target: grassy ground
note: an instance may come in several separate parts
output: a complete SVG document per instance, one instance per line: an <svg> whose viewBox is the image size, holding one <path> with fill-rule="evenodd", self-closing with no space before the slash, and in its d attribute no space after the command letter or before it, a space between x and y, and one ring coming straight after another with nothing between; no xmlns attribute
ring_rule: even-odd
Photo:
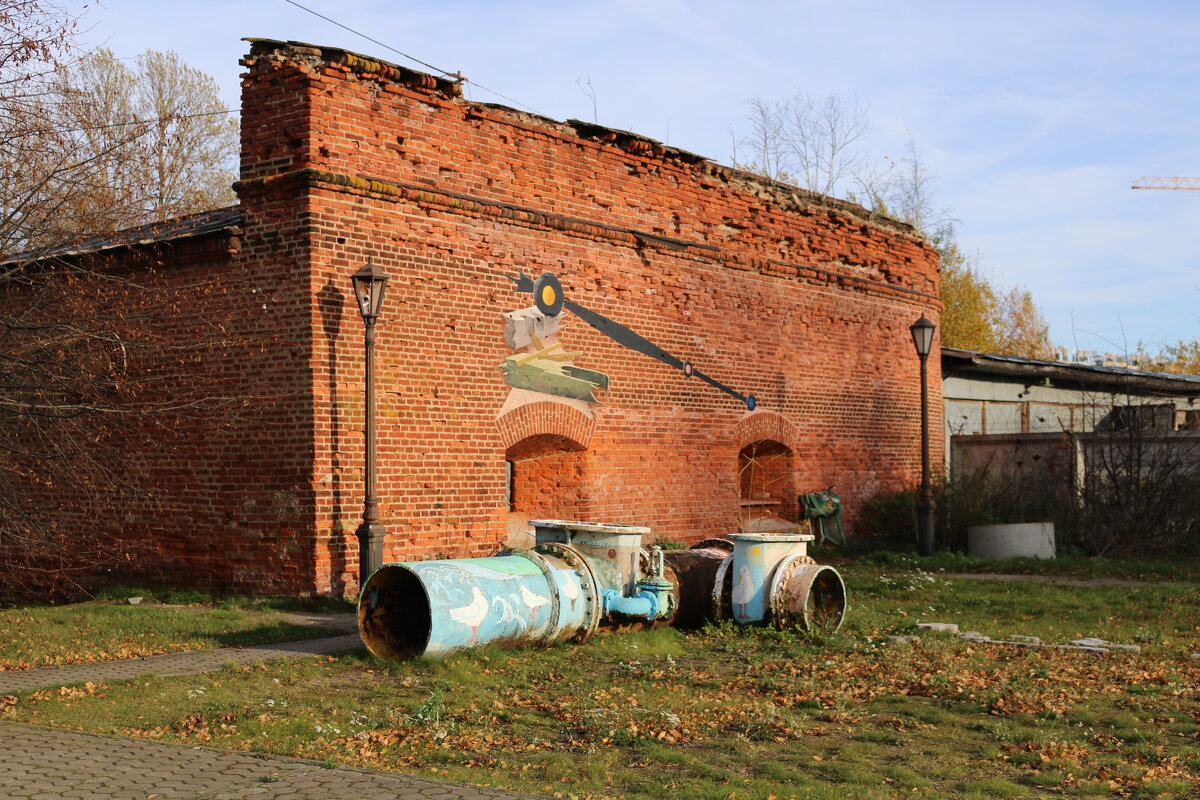
<svg viewBox="0 0 1200 800"><path fill-rule="evenodd" d="M279 610L291 608L292 604L269 601L235 600L220 602L192 593L157 596L148 591L136 592L144 601L136 606L118 600L135 594L135 590L125 590L100 600L63 606L13 606L0 609L0 671L46 666L133 658L161 653L298 640L338 634L344 631L297 624L280 615Z"/></svg>
<svg viewBox="0 0 1200 800"><path fill-rule="evenodd" d="M476 650L438 662L383 663L363 655L226 670L222 673L29 693L0 700L4 718L206 746L273 752L589 800L593 798L714 798L729 799L1096 797L1183 798L1200 796L1200 662L1189 657L1200 650L1200 582L1094 587L948 579L920 571L887 571L847 568L852 608L843 632L824 639L723 625L688 635L671 629L599 637L590 643L533 651ZM927 635L914 645L885 645L882 638L919 621L948 621L991 635L1024 634L1058 642L1087 635L1142 645L1140 654L1018 649L970 643L949 635Z"/></svg>
<svg viewBox="0 0 1200 800"><path fill-rule="evenodd" d="M1192 581L1199 579L1196 559L1147 559L1097 558L1081 556L1064 556L1050 560L1030 558L982 559L951 551L942 551L931 557L919 557L911 552L876 551L859 553L855 561L860 566L875 566L893 569L922 569L926 571L997 574L1023 574L1077 578L1108 578L1121 580Z"/></svg>

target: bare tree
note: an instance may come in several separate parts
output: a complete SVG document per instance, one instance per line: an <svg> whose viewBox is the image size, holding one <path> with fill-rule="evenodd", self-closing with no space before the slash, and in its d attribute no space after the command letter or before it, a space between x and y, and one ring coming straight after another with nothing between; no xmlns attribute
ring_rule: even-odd
<svg viewBox="0 0 1200 800"><path fill-rule="evenodd" d="M214 79L185 65L175 53L148 51L139 56L133 69L105 48L91 53L61 73L54 96L44 104L46 116L55 119L65 145L77 160L72 213L61 221L56 234L64 238L74 232L94 235L99 227L114 230L232 204L238 139L237 119L222 106Z"/></svg>
<svg viewBox="0 0 1200 800"><path fill-rule="evenodd" d="M847 102L834 93L818 98L799 89L792 97L772 102L757 96L748 100L746 118L750 125L750 134L734 141L734 164L739 168L765 175L771 179L794 184L818 193L830 196L847 191L856 178L862 178L868 166L860 142L870 129L867 111L855 102Z"/></svg>
<svg viewBox="0 0 1200 800"><path fill-rule="evenodd" d="M1066 522L1081 546L1090 553L1177 553L1187 548L1195 549L1200 532L1200 507L1194 502L1200 489L1200 431L1176 429L1176 409L1169 404L1151 405L1140 395L1118 391L1094 395L1093 405L1108 412L1100 417L1094 433L1076 435L1078 473L1065 497Z"/></svg>
<svg viewBox="0 0 1200 800"><path fill-rule="evenodd" d="M220 170L235 123L216 111L213 87L169 55L147 53L133 73L106 51L71 62L72 15L42 0L0 0L0 592L47 590L67 597L79 590L85 576L127 561L149 538L121 527L128 514L153 508L169 511L171 496L132 476L166 475L183 437L223 424L216 410L232 407L219 367L223 349L238 345L220 286L209 276L155 275L149 262L135 271L78 246L79 241L112 233L113 229L228 201L229 173ZM216 122L215 127L193 126L193 120Z"/></svg>

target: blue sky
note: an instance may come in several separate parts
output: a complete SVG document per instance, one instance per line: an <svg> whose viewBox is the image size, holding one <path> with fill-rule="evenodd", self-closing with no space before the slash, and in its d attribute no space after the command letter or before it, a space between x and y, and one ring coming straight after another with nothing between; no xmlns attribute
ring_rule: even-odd
<svg viewBox="0 0 1200 800"><path fill-rule="evenodd" d="M591 80L599 123L637 132L728 164L747 97L780 98L801 89L820 96L833 91L868 108L873 125L868 148L877 157L904 158L910 134L923 161L937 177L935 202L959 221L960 240L998 284L1027 287L1045 312L1055 344L1111 351L1200 338L1200 192L1130 190L1139 175L1200 176L1200 106L1193 97L1200 83L1200 4L1189 2L885 2L874 0L794 0L787 2L708 0L504 1L297 0L402 52L468 77L471 99L527 106L550 117L592 119L594 107L578 83ZM160 0L108 0L86 11L84 41L131 58L147 49L170 50L217 78L230 108L237 108L242 37L289 39L342 47L412 66L400 56L280 0L167 3Z"/></svg>

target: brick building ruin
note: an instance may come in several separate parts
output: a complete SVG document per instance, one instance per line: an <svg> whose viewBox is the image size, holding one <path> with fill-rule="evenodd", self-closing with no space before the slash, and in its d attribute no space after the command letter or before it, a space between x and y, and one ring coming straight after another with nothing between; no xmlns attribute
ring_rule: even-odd
<svg viewBox="0 0 1200 800"><path fill-rule="evenodd" d="M157 241L106 249L106 255L132 270L152 253L167 284L195 271L220 275L227 324L241 332L221 352L220 371L253 410L230 424L196 428L173 448L160 490L175 497L177 511L167 522L131 507L111 534L152 544L127 571L132 579L196 584L257 593L334 594L355 592L363 486L363 331L348 277L370 259L391 277L378 328L379 486L388 560L489 554L533 518L569 518L650 526L659 537L688 542L729 533L761 519L798 520L797 494L835 485L852 520L858 503L878 492L914 485L919 477L919 370L907 327L921 315L938 320L937 254L908 227L849 204L767 181L629 133L575 121L561 122L461 98L457 84L341 50L253 39L243 80L241 176L238 207L201 215ZM519 277L536 278L554 275L571 311L549 326ZM677 362L657 360L586 321L590 311L655 344ZM932 430L942 429L936 358L930 375Z"/></svg>

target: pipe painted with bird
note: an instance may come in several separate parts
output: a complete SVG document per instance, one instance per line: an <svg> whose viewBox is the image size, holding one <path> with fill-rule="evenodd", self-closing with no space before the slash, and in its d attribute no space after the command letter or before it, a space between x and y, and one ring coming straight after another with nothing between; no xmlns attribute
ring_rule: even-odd
<svg viewBox="0 0 1200 800"><path fill-rule="evenodd" d="M439 657L458 650L491 644L544 646L557 641L586 639L602 625L648 624L669 621L678 605L672 574L656 548L654 555L641 549L641 537L649 528L535 519L535 548L510 550L493 557L393 563L384 565L370 576L359 595L358 620L362 641L372 653L384 658Z"/></svg>

